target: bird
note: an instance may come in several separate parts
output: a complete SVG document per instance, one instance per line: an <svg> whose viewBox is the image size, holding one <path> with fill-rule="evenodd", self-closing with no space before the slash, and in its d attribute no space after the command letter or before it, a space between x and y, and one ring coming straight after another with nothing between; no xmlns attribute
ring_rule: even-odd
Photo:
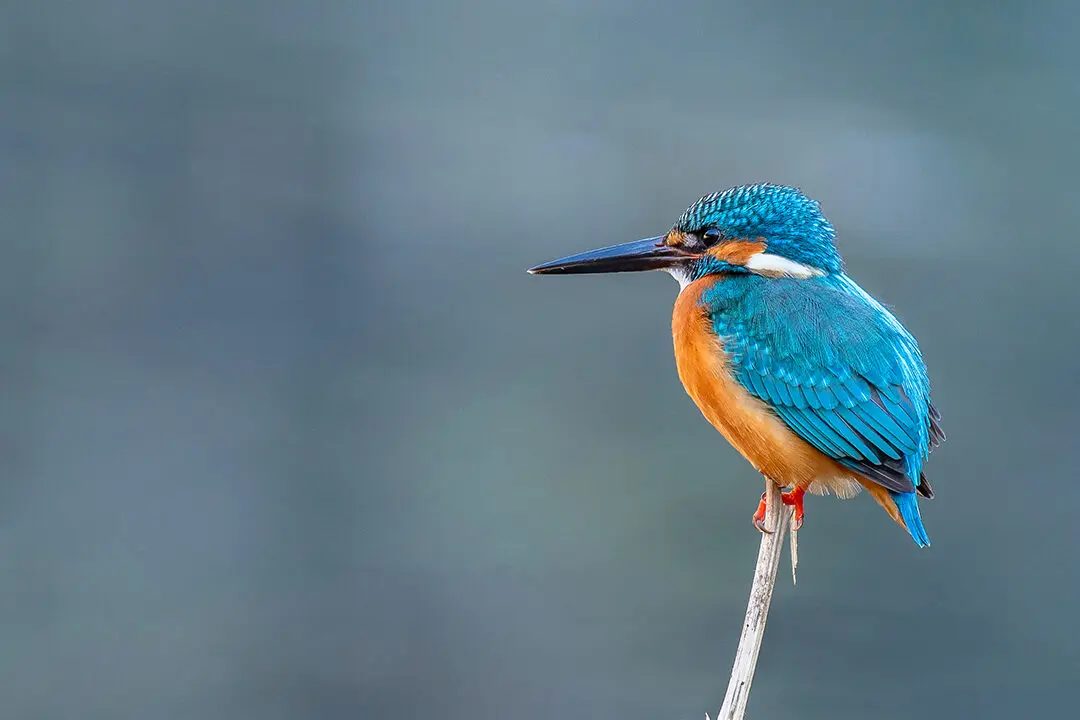
<svg viewBox="0 0 1080 720"><path fill-rule="evenodd" d="M677 371L685 390L705 417L760 474L780 487L782 503L793 508L792 529L803 528L805 494L831 494L847 499L864 489L922 548L931 544L920 514L919 498L932 499L935 494L922 469L929 455L945 438L940 415L931 400L927 368L915 338L895 316L848 275L836 245L836 232L817 203L796 187L759 182L708 194L689 206L666 234L583 252L531 267L532 275L607 273L665 270L678 281L680 288L672 313L672 334ZM765 492L751 520L757 529L767 533Z"/></svg>

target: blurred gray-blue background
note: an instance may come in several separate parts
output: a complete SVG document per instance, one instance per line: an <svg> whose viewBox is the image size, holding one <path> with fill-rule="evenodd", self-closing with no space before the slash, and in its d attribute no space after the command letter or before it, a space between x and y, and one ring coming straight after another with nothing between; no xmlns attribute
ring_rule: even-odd
<svg viewBox="0 0 1080 720"><path fill-rule="evenodd" d="M895 310L922 343L949 439L927 466L939 496L922 511L935 546L923 552L869 500L810 499L797 589L782 574L749 709L753 718L1046 718L1073 712L1079 667L1076 479L1080 126L1080 6L1073 2L675 2L350 2L92 1L4 3L0 17L0 179L4 483L0 495L0 716L7 718L555 718L688 719L716 709L726 686L759 537L749 523L762 482L695 410L676 379L668 325L676 284L663 275L530 278L524 268L569 252L660 233L700 194L755 180L797 184L824 204L853 277Z"/></svg>

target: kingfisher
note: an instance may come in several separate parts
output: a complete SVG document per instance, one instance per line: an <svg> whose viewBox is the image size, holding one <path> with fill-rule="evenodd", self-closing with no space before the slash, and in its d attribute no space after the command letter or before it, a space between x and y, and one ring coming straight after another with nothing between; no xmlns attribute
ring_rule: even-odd
<svg viewBox="0 0 1080 720"><path fill-rule="evenodd" d="M793 507L793 530L803 527L805 493L852 497L863 489L922 547L930 546L917 499L935 497L922 468L930 452L944 440L939 413L931 401L927 369L916 341L895 316L847 275L835 241L835 231L816 202L794 187L764 183L740 186L706 195L688 207L667 234L571 255L529 269L530 274L576 274L666 270L681 286L673 309L672 332L677 371L682 384L703 415L756 470L781 488L782 503ZM753 518L753 525L765 533L766 499L764 492Z"/></svg>

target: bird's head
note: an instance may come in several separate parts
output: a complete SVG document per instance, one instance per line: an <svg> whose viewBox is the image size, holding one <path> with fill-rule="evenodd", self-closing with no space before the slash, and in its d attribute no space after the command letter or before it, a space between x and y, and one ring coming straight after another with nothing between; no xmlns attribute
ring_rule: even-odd
<svg viewBox="0 0 1080 720"><path fill-rule="evenodd" d="M566 257L531 268L532 274L566 274L624 272L660 269L667 270L684 285L705 276L721 273L754 273L767 276L809 277L842 271L842 263L835 247L835 233L816 203L796 188L767 184L755 184L737 187L702 197L685 211L669 232L662 236L611 246Z"/></svg>

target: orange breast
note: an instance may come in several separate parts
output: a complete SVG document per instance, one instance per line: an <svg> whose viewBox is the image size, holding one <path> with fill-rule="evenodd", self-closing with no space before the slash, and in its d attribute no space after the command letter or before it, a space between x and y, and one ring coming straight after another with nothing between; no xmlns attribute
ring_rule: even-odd
<svg viewBox="0 0 1080 720"><path fill-rule="evenodd" d="M771 412L765 403L749 394L733 376L722 342L713 332L711 322L701 303L701 293L715 282L723 282L722 277L712 276L695 281L683 289L675 304L672 326L675 355L679 376L687 392L709 422L761 473L781 485L796 485L817 492L828 490L847 497L857 492L861 483L854 475L801 439Z"/></svg>

